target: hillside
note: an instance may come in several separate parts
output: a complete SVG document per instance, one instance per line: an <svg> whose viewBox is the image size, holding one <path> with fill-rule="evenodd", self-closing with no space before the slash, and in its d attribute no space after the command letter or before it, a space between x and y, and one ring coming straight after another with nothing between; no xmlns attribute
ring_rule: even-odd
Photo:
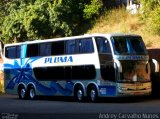
<svg viewBox="0 0 160 119"><path fill-rule="evenodd" d="M142 36L145 43L148 49L149 48L159 48L160 46L160 36L152 34L148 29L146 24L144 24L140 18L140 14L134 15L133 15L129 13L125 10L121 8L122 9L115 9L108 12L108 11L99 17L98 21L97 19L96 21L92 28L87 32L90 33L129 33L138 34Z"/></svg>

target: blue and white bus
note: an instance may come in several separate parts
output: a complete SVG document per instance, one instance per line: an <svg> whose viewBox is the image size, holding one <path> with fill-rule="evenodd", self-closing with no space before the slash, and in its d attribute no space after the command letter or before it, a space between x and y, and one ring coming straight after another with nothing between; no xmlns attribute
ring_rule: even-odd
<svg viewBox="0 0 160 119"><path fill-rule="evenodd" d="M39 95L60 96L74 96L77 101L82 101L84 97L88 97L90 101L96 101L98 97L112 97L135 96L150 95L152 90L152 86L150 76L150 68L149 57L143 41L141 36L137 35L127 34L93 34L91 35L87 35L70 37L51 39L43 40L29 41L21 43L9 44L5 45L4 50L4 72L5 88L5 92L11 94L18 94L20 99L24 99L27 98L32 99ZM155 59L154 61L156 67L154 71L158 72L159 66Z"/></svg>

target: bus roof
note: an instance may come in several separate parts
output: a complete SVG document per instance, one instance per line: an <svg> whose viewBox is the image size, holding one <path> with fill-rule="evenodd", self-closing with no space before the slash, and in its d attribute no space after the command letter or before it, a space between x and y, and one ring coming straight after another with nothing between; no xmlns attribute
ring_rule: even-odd
<svg viewBox="0 0 160 119"><path fill-rule="evenodd" d="M94 34L87 34L76 36L66 37L56 38L48 39L40 40L28 41L16 43L8 44L4 45L7 46L11 46L25 44L31 44L38 43L49 42L54 41L69 40L82 38L93 37L99 36L104 37L110 38L108 37L117 36L139 36L141 35L131 34L118 33L108 34L104 34L96 33Z"/></svg>

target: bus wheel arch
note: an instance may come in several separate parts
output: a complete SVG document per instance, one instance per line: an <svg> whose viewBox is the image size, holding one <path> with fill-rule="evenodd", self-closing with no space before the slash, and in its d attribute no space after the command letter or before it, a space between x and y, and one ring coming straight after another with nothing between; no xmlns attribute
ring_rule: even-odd
<svg viewBox="0 0 160 119"><path fill-rule="evenodd" d="M85 90L83 84L79 83L77 83L76 85L75 83L73 90L74 88L74 99L79 102L82 102L84 100Z"/></svg>
<svg viewBox="0 0 160 119"><path fill-rule="evenodd" d="M19 84L18 87L18 93L19 99L26 99L27 95L27 93L26 88L24 84Z"/></svg>
<svg viewBox="0 0 160 119"><path fill-rule="evenodd" d="M35 87L32 83L30 84L28 84L27 89L27 97L32 100L33 98L34 100L36 96Z"/></svg>
<svg viewBox="0 0 160 119"><path fill-rule="evenodd" d="M88 83L87 90L87 96L89 100L89 101L94 102L96 102L98 99L98 87L95 85L97 84L91 83L89 85Z"/></svg>

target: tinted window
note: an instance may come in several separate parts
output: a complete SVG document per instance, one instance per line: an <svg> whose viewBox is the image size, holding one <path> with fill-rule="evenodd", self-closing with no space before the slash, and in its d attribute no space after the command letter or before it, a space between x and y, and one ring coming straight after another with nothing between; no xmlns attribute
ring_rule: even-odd
<svg viewBox="0 0 160 119"><path fill-rule="evenodd" d="M63 80L64 78L64 67L38 67L40 68L35 68L33 69L36 77L38 80L45 80L43 79L48 80L56 80L60 79Z"/></svg>
<svg viewBox="0 0 160 119"><path fill-rule="evenodd" d="M147 52L143 41L141 37L135 36L116 36L112 37L112 42L114 49L115 54L147 54Z"/></svg>
<svg viewBox="0 0 160 119"><path fill-rule="evenodd" d="M9 47L6 47L5 56L8 58L14 59L15 58L20 58L20 53L21 51L20 46L13 46Z"/></svg>
<svg viewBox="0 0 160 119"><path fill-rule="evenodd" d="M94 79L96 75L95 67L92 65L84 66L86 65L82 66L84 65L80 66L73 66L72 69L72 78L75 79Z"/></svg>
<svg viewBox="0 0 160 119"><path fill-rule="evenodd" d="M15 57L20 58L21 52L21 47L20 46L16 46L16 54L17 56Z"/></svg>
<svg viewBox="0 0 160 119"><path fill-rule="evenodd" d="M59 41L57 42L52 42L52 52L51 50L53 56L54 55L60 55L64 54L65 50L64 49L65 45L64 47L64 41Z"/></svg>
<svg viewBox="0 0 160 119"><path fill-rule="evenodd" d="M135 81L145 82L150 81L150 70L149 65L145 62L147 61L135 61L131 60L129 61L123 60L121 61L120 61L123 68L123 72L121 73L121 77L120 81L127 82L137 82Z"/></svg>
<svg viewBox="0 0 160 119"><path fill-rule="evenodd" d="M41 43L43 44L39 44L39 55L42 56L47 56L51 55L51 43Z"/></svg>
<svg viewBox="0 0 160 119"><path fill-rule="evenodd" d="M92 43L92 38L86 38L84 39L78 39L66 41L66 54L70 54L85 53L90 53L94 52L93 41Z"/></svg>
<svg viewBox="0 0 160 119"><path fill-rule="evenodd" d="M139 37L132 37L134 38L130 38L130 40L133 50L138 53L144 53L145 51L144 47L144 43L142 41Z"/></svg>
<svg viewBox="0 0 160 119"><path fill-rule="evenodd" d="M116 79L116 70L114 68L114 64L113 63L109 63L105 65L101 65L101 69L100 72L101 70L101 75L104 80L108 80L115 81Z"/></svg>
<svg viewBox="0 0 160 119"><path fill-rule="evenodd" d="M70 66L66 66L65 69L65 79L67 80L68 79L72 79L72 67Z"/></svg>
<svg viewBox="0 0 160 119"><path fill-rule="evenodd" d="M79 53L90 53L94 52L94 50L92 40L93 39L90 38L86 39L81 39L78 41L77 39L77 41L79 44L78 43L79 47Z"/></svg>
<svg viewBox="0 0 160 119"><path fill-rule="evenodd" d="M78 53L78 50L76 40L68 40L70 41L66 41L66 54L73 54Z"/></svg>
<svg viewBox="0 0 160 119"><path fill-rule="evenodd" d="M58 67L38 67L33 69L35 75L38 80L66 80L71 79L75 80L80 79L86 80L84 79L94 79L96 75L96 71L94 65L83 65L81 66L74 66Z"/></svg>
<svg viewBox="0 0 160 119"><path fill-rule="evenodd" d="M28 44L27 47L27 56L25 57L33 57L38 56L38 44Z"/></svg>
<svg viewBox="0 0 160 119"><path fill-rule="evenodd" d="M112 41L115 47L115 50L116 54L123 54L128 53L127 42L127 41L126 37L114 37L114 41L113 39Z"/></svg>
<svg viewBox="0 0 160 119"><path fill-rule="evenodd" d="M97 48L99 53L111 53L111 50L109 42L106 38L101 37L97 37L95 38L96 40Z"/></svg>

